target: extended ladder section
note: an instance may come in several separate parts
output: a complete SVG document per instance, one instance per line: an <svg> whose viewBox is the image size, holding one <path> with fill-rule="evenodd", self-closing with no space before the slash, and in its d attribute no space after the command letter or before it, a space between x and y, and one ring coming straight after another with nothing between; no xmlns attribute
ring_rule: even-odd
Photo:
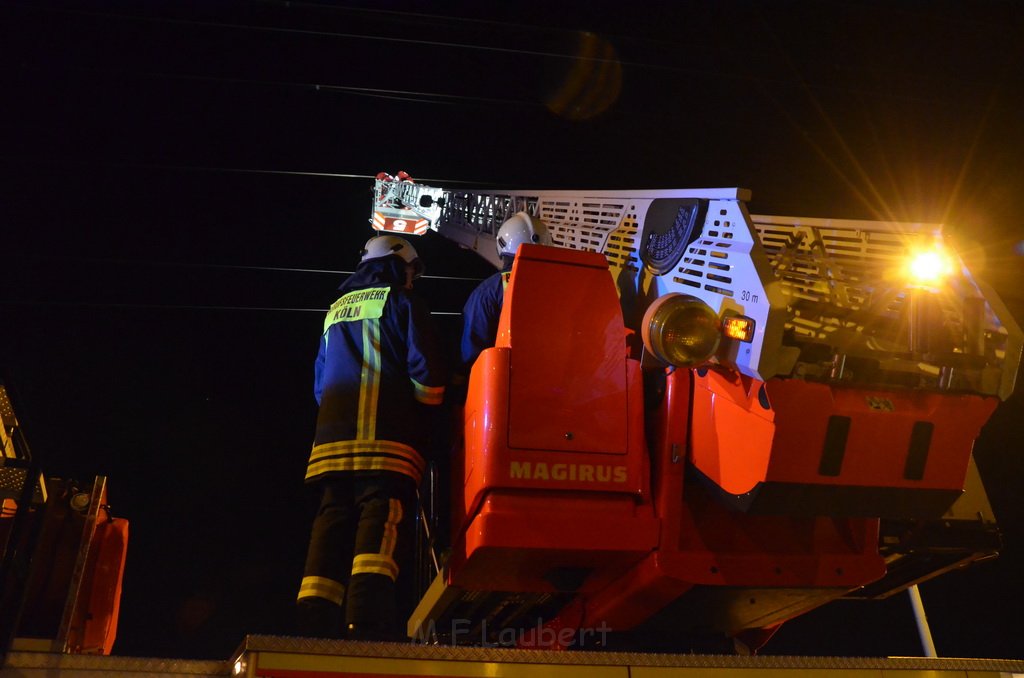
<svg viewBox="0 0 1024 678"><path fill-rule="evenodd" d="M452 635L456 618L497 633L541 618L546 629L609 627L642 638L646 629L671 628L682 634L721 633L757 649L785 621L847 594L884 597L950 569L997 553L998 533L970 459L974 441L998 403L1013 393L1022 350L1022 332L999 301L963 264L936 225L750 215L744 188L634 191L446 191L433 229L497 264L494 235L506 218L522 210L544 220L558 248L522 247L512 272L496 348L484 352L471 373L466 412L464 465L452 480L464 490L456 516L452 559L410 622L411 635ZM613 455L650 464L650 487L606 485L579 469L620 464ZM643 454L631 440L617 448L617 420L637 429L631 407L642 400ZM630 329L632 338L599 344L599 324ZM580 269L600 262L605 282L579 282ZM625 363L625 385L608 390L611 363ZM587 501L594 502L596 522L568 520ZM597 413L593 421L560 421L561 413ZM522 402L537 403L528 420L521 415ZM605 456L600 460L575 458L583 450ZM594 560L594 547L615 557ZM627 487L633 490L628 503L618 503Z"/></svg>
<svg viewBox="0 0 1024 678"><path fill-rule="evenodd" d="M446 190L440 198L435 188L408 183L402 187L404 204L434 206L427 218L435 230L497 264L493 238L500 224L518 210L542 217L560 247L604 253L619 289L627 325L636 329L649 300L673 291L699 297L718 313L736 313L754 319L755 333L748 347L724 342L716 359L746 375L763 380L778 376L843 383L977 393L1006 399L1013 392L1024 336L995 293L975 278L945 240L940 224L931 224L750 215L746 207L750 194L745 188L607 191L537 191ZM914 256L941 256L942 279L918 280L909 273Z"/></svg>

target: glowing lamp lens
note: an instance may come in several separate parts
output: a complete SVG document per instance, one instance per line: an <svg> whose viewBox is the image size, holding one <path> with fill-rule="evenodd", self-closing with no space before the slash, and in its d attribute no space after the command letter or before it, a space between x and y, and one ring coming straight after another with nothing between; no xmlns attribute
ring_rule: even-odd
<svg viewBox="0 0 1024 678"><path fill-rule="evenodd" d="M953 272L953 265L948 255L940 249L931 249L912 254L907 266L907 271L911 280L919 284L933 284L941 282Z"/></svg>
<svg viewBox="0 0 1024 678"><path fill-rule="evenodd" d="M743 316L729 316L724 319L722 325L722 330L726 337L744 342L751 342L754 333L755 323L753 319Z"/></svg>
<svg viewBox="0 0 1024 678"><path fill-rule="evenodd" d="M677 367L693 367L702 364L714 355L721 338L720 322L716 313L703 301L693 296L673 293L659 298L648 308L643 321L641 333L646 349L661 361Z"/></svg>

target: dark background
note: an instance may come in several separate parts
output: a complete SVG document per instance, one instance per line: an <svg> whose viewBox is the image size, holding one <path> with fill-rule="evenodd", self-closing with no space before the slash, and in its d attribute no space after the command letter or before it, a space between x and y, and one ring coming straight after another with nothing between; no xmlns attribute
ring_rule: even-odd
<svg viewBox="0 0 1024 678"><path fill-rule="evenodd" d="M225 659L247 633L288 633L308 532L309 509L301 482L313 428L312 367L324 311L367 236L373 174L403 169L432 185L604 189L741 186L753 189L752 213L945 222L976 273L994 285L1018 318L1022 318L1024 150L1024 13L1016 3L852 2L503 3L197 2L0 2L2 92L0 138L0 365L34 450L48 474L87 480L107 474L114 511L132 523L116 653ZM1023 658L1024 540L1021 395L999 408L977 443L976 456L1007 542L1000 558L921 586L940 655ZM777 654L912 655L921 653L906 595L885 602L838 602L786 625L765 650ZM432 276L419 286L450 333L468 290L490 270L482 261L432 234L416 242Z"/></svg>

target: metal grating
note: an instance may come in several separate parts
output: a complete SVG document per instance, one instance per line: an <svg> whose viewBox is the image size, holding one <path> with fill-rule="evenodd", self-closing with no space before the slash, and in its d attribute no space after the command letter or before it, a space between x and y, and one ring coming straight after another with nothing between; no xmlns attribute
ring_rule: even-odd
<svg viewBox="0 0 1024 678"><path fill-rule="evenodd" d="M894 326L904 314L906 291L896 283L894 274L912 249L925 246L938 238L939 226L933 225L753 216L752 220L784 297L788 299L792 316L785 327L804 339L822 341L841 334L848 339L851 330L866 339L872 334L880 342L896 341ZM954 306L958 300L948 296L940 312L951 322L957 322L961 312Z"/></svg>
<svg viewBox="0 0 1024 678"><path fill-rule="evenodd" d="M7 458L17 458L17 452L14 445L13 431L18 428L18 423L9 397L6 388L0 383L0 428L0 456Z"/></svg>
<svg viewBox="0 0 1024 678"><path fill-rule="evenodd" d="M23 489L28 469L5 466L0 466L0 498L15 499L19 497Z"/></svg>
<svg viewBox="0 0 1024 678"><path fill-rule="evenodd" d="M566 248L598 252L602 251L609 234L620 225L625 207L624 202L616 201L601 202L597 201L562 199L540 200L539 215L548 226L556 243Z"/></svg>
<svg viewBox="0 0 1024 678"><path fill-rule="evenodd" d="M764 249L786 295L793 299L832 304L842 308L858 309L875 304L885 287L880 285L889 271L900 265L913 245L924 240L921 234L873 232L853 228L843 229L793 225L787 228L777 224L755 223ZM903 298L887 299L887 310L898 312Z"/></svg>
<svg viewBox="0 0 1024 678"><path fill-rule="evenodd" d="M0 383L0 498L13 500L21 497L31 470L31 458L11 402L5 386ZM43 480L40 476L32 496L32 502L38 504L44 503L46 496Z"/></svg>
<svg viewBox="0 0 1024 678"><path fill-rule="evenodd" d="M713 219L709 217L701 237L694 241L687 249L672 280L686 286L731 298L735 296L735 289L733 272L735 265L733 248L736 238L736 223L724 218Z"/></svg>
<svg viewBox="0 0 1024 678"><path fill-rule="evenodd" d="M626 270L632 273L638 272L642 268L639 253L638 226L636 212L630 212L624 216L619 227L609 233L605 246L604 251L611 267Z"/></svg>
<svg viewBox="0 0 1024 678"><path fill-rule="evenodd" d="M542 218L548 228L556 245L572 249L600 252L604 249L610 233L619 228L626 208L624 201L568 198L557 196L541 198L536 195L453 191L446 194L446 200L440 221L449 229L465 233L494 236L503 221L519 210ZM632 223L632 237L635 241L636 220L634 216Z"/></svg>
<svg viewBox="0 0 1024 678"><path fill-rule="evenodd" d="M516 212L525 211L532 215L537 215L537 199L528 196L492 193L449 192L447 196L441 219L451 227L471 233L481 233L494 236L502 223Z"/></svg>

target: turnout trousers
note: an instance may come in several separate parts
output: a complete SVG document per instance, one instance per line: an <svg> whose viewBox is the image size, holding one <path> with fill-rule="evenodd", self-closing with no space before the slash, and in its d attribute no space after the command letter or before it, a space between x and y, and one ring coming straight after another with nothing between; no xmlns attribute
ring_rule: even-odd
<svg viewBox="0 0 1024 678"><path fill-rule="evenodd" d="M358 473L330 476L317 482L320 492L320 504L313 522L303 577L297 600L298 631L302 636L343 638L347 629L349 637L371 640L391 640L405 635L398 616L396 585L400 563L408 562L412 549L416 484L410 477L393 472Z"/></svg>

